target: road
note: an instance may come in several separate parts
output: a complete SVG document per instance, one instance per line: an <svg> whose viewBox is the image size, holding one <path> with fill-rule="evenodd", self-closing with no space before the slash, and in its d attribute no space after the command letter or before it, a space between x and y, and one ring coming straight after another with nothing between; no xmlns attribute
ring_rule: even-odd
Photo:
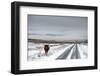
<svg viewBox="0 0 100 76"><path fill-rule="evenodd" d="M80 59L81 58L79 52L77 45L78 44L75 44L69 48L65 50L65 52L55 59L67 59L67 58L71 51L73 51L70 59Z"/></svg>
<svg viewBox="0 0 100 76"><path fill-rule="evenodd" d="M76 43L74 49L74 50L72 54L71 59L80 59L81 58L78 48Z"/></svg>

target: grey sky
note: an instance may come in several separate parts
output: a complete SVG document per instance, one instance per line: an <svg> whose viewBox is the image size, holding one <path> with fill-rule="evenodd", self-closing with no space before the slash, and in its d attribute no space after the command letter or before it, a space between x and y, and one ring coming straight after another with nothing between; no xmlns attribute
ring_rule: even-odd
<svg viewBox="0 0 100 76"><path fill-rule="evenodd" d="M86 17L79 17L63 16L53 16L37 15L28 15L28 34L33 34L34 38L38 38L41 37L41 39L47 38L52 39L60 38L61 40L61 38L65 40L67 39L68 41L68 37L70 39L87 39L88 34L87 33L88 29L88 25L87 21L88 23L88 18Z"/></svg>

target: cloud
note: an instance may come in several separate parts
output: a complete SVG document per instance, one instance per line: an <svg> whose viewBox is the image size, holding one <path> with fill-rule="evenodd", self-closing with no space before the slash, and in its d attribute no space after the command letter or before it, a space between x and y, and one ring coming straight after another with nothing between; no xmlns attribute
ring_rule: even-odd
<svg viewBox="0 0 100 76"><path fill-rule="evenodd" d="M88 37L88 32L87 34L88 29L88 25L87 21L88 23L88 18L86 17L80 17L64 16L53 16L37 15L28 15L28 34L32 34L34 38L49 39L53 39L64 40L68 40L72 39L73 40L78 39L76 40L80 39L78 40L87 39Z"/></svg>

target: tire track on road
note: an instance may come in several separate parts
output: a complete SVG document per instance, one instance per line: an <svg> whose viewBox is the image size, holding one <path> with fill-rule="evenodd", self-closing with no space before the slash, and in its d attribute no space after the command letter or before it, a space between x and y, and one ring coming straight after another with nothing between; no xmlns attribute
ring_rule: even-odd
<svg viewBox="0 0 100 76"><path fill-rule="evenodd" d="M77 44L75 44L75 49L72 54L71 59L80 59L81 58L78 48Z"/></svg>
<svg viewBox="0 0 100 76"><path fill-rule="evenodd" d="M75 45L72 46L68 49L65 50L65 52L55 59L66 59L71 50Z"/></svg>

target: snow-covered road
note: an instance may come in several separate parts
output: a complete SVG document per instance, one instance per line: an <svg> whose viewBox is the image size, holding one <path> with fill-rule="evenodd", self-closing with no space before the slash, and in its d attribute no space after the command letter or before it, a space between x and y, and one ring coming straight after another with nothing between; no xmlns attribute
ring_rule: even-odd
<svg viewBox="0 0 100 76"><path fill-rule="evenodd" d="M48 44L50 45L50 49L47 56L46 54L45 56L45 53L43 47L45 45L41 44L34 44L30 45L30 47L28 49L28 61L39 60L53 60L68 59L82 59L87 58L88 54L88 47L87 49L88 45L80 44Z"/></svg>

